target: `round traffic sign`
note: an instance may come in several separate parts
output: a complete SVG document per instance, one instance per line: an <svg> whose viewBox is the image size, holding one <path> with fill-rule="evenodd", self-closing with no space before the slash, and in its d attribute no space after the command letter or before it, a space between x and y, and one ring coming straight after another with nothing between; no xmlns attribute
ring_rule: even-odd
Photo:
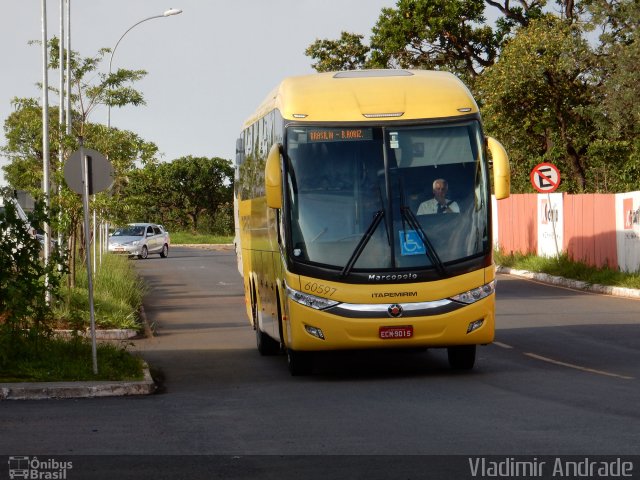
<svg viewBox="0 0 640 480"><path fill-rule="evenodd" d="M114 181L114 170L112 164L108 161L104 155L97 151L89 148L83 148L83 153L87 160L88 193L90 195L110 188ZM68 186L77 193L83 194L82 161L80 150L76 150L67 160L64 167L64 177Z"/></svg>
<svg viewBox="0 0 640 480"><path fill-rule="evenodd" d="M544 162L535 166L530 173L530 180L532 185L538 192L545 193L552 193L557 189L560 183L560 173L558 168L553 163Z"/></svg>

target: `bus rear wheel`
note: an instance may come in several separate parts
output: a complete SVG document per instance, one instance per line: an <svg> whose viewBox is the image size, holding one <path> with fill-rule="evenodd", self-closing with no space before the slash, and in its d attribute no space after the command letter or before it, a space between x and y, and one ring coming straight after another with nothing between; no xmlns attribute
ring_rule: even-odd
<svg viewBox="0 0 640 480"><path fill-rule="evenodd" d="M464 345L460 346L448 347L448 359L450 367L457 370L469 370L474 367L476 355L476 345Z"/></svg>
<svg viewBox="0 0 640 480"><path fill-rule="evenodd" d="M287 362L289 370L292 376L296 376L307 375L311 373L313 366L313 360L312 353L308 352L303 352L287 349Z"/></svg>

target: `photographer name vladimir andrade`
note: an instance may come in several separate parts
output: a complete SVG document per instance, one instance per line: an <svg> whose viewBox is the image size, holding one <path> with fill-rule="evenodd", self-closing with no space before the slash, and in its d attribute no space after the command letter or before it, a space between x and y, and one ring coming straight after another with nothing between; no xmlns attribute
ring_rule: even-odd
<svg viewBox="0 0 640 480"><path fill-rule="evenodd" d="M500 459L493 457L468 457L471 476L475 478L534 478L538 477L555 478L588 478L592 479L605 478L634 478L634 461L619 457L585 457L567 456L565 457L507 457Z"/></svg>

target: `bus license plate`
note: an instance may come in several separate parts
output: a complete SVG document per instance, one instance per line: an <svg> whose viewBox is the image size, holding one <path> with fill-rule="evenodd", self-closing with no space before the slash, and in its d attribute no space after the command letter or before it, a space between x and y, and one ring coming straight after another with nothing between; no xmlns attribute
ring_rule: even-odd
<svg viewBox="0 0 640 480"><path fill-rule="evenodd" d="M382 339L396 339L411 338L413 335L413 325L406 325L404 326L383 326L379 328L379 337Z"/></svg>

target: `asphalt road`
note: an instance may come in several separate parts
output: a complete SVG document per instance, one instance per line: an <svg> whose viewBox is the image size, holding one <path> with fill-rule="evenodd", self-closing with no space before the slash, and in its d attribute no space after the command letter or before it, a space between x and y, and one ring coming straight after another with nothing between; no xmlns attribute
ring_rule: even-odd
<svg viewBox="0 0 640 480"><path fill-rule="evenodd" d="M157 394L144 397L0 402L0 455L155 455L160 466L164 455L222 455L227 468L233 469L234 458L267 454L272 468L289 455L368 455L370 460L392 455L634 455L640 451L640 301L582 293L503 275L499 276L496 343L480 348L474 371L454 372L448 368L446 351L435 349L424 352L370 352L326 354L318 358L314 376L290 377L284 356L261 357L255 348L255 338L245 314L242 286L233 251L174 247L166 260L156 256L134 263L150 287L144 310L156 333L153 338L136 341L134 348L148 361L163 385ZM373 469L368 478L389 478L383 466ZM249 459L243 466L248 479L256 467ZM403 471L389 459L389 471ZM330 457L340 467L340 457ZM204 459L198 473L206 470Z"/></svg>

